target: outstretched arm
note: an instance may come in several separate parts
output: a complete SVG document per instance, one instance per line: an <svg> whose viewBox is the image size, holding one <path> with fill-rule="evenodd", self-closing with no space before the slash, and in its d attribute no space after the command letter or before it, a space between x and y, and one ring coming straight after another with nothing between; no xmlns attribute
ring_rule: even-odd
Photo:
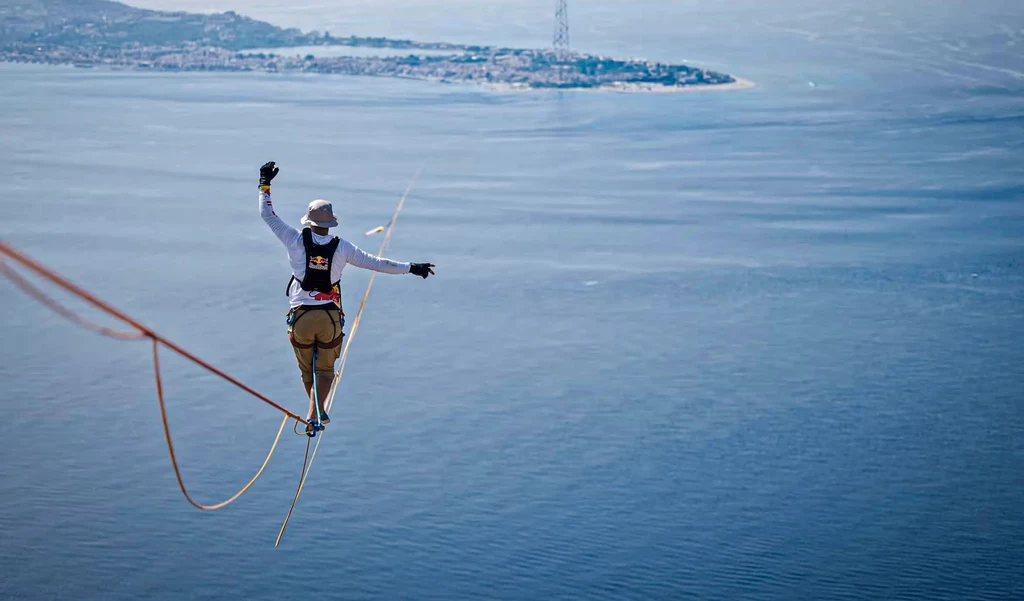
<svg viewBox="0 0 1024 601"><path fill-rule="evenodd" d="M277 174L279 170L272 161L262 166L260 170L259 203L261 217L271 230L286 247L291 247L301 243L301 234L277 216L273 209L270 187L271 181Z"/></svg>
<svg viewBox="0 0 1024 601"><path fill-rule="evenodd" d="M384 258L379 258L371 255L347 241L343 241L341 249L346 262L357 267L390 274L399 274L410 273L410 263L399 262Z"/></svg>

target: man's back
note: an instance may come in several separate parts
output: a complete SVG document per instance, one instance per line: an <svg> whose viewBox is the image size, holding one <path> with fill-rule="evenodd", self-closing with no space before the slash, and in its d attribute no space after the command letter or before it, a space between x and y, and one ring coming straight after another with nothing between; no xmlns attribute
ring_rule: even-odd
<svg viewBox="0 0 1024 601"><path fill-rule="evenodd" d="M291 307L332 302L332 300L315 291L303 290L300 283L305 278L307 259L301 232L291 227L274 212L269 190L260 190L259 197L261 217L286 248L293 278L287 288ZM346 263L357 267L390 274L404 274L410 272L410 264L372 256L345 239L341 238L332 260L330 278L332 282L339 282ZM318 245L326 245L335 237L312 232L312 241Z"/></svg>

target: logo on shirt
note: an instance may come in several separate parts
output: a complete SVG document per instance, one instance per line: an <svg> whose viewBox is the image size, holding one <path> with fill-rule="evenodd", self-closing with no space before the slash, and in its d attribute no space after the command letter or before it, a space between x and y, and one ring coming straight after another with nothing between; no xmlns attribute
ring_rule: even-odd
<svg viewBox="0 0 1024 601"><path fill-rule="evenodd" d="M312 269L321 270L329 270L329 263L328 259L321 256L312 256L314 257L309 257L308 268Z"/></svg>
<svg viewBox="0 0 1024 601"><path fill-rule="evenodd" d="M320 301L331 301L340 307L341 303L341 297L339 288L336 284L332 289L330 293L314 292L310 292L309 294L313 300Z"/></svg>

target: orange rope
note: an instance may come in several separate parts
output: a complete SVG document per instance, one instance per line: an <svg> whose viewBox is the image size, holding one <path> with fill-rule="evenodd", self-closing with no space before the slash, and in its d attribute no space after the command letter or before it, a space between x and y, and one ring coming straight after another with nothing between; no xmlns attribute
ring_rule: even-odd
<svg viewBox="0 0 1024 601"><path fill-rule="evenodd" d="M142 339L148 336L139 330L132 332L112 329L86 319L70 311L46 296L44 292L7 265L6 261L0 260L0 272L26 293L60 315L84 328L99 334L123 340Z"/></svg>
<svg viewBox="0 0 1024 601"><path fill-rule="evenodd" d="M360 322L376 273L372 272L370 276L341 357L340 363L324 406L325 411L329 413L332 407L337 387L343 375L345 365L351 345ZM312 455L309 455L309 445L307 440L306 454L309 462L304 458L303 468L295 495L275 542L275 548L279 545L301 492L314 460L320 443L323 439L325 433L321 433L313 449ZM387 228L385 236L376 257L382 257L388 245L399 214L403 207L405 201L423 169L421 166L414 175L402 196Z"/></svg>
<svg viewBox="0 0 1024 601"><path fill-rule="evenodd" d="M148 338L152 340L152 353L156 389L168 450L179 488L189 503L200 510L214 510L219 509L235 501L251 487L262 474L275 451L287 421L293 419L305 425L306 421L228 375L170 342L154 332L43 266L4 243L0 240L0 252L64 289L135 328L137 332L128 332L105 327L86 319L48 298L45 293L8 266L5 261L0 260L0 273L6 277L28 294L63 317L85 328L100 334L120 339L137 339ZM263 463L251 480L236 493L226 500L213 505L204 505L195 501L186 489L177 460L170 432L163 391L158 352L160 343L252 394L285 414L275 438Z"/></svg>
<svg viewBox="0 0 1024 601"><path fill-rule="evenodd" d="M198 509L210 511L222 508L235 501L251 487L262 474L275 451L289 416L283 417L278 432L262 465L250 481L231 497L219 503L211 505L204 505L197 502L191 497L186 488L179 468L170 432L161 380L158 353L159 341L153 338L152 354L157 394L168 450L179 488L189 503Z"/></svg>
<svg viewBox="0 0 1024 601"><path fill-rule="evenodd" d="M142 335L158 341L173 351L228 381L290 417L306 424L306 420L295 414L226 373L189 352L160 335L76 285L0 240L0 252L21 265L92 305L137 329ZM9 268L3 273L8 276Z"/></svg>

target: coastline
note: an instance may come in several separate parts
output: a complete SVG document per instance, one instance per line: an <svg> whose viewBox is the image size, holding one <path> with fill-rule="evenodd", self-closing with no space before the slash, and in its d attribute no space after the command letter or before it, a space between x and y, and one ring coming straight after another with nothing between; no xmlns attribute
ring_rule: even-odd
<svg viewBox="0 0 1024 601"><path fill-rule="evenodd" d="M647 93L662 94L733 91L750 89L758 86L753 81L733 76L734 81L726 83L689 84L676 86L639 82L616 82L599 85L578 87L533 86L527 83L483 82L479 80L424 76L411 73L353 73L291 69L193 69L183 68L169 69L156 67L151 64L113 63L98 63L82 61L57 61L11 60L0 60L4 64L43 65L53 67L63 66L78 69L96 69L108 71L124 71L138 73L197 73L304 74L316 77L325 76L367 77L400 79L448 84L468 85L496 93L521 93L553 91L577 93L608 93L631 94Z"/></svg>
<svg viewBox="0 0 1024 601"><path fill-rule="evenodd" d="M753 83L722 72L681 64L589 54L564 48L516 48L356 36L336 37L326 33L283 28L232 12L206 14L141 10L115 1L93 0L117 12L78 10L70 0L33 0L53 7L51 12L0 12L0 28L9 39L0 47L0 61L74 65L79 68L106 67L145 71L184 72L289 72L384 77L473 84L492 91L555 90L573 92L662 93L735 90L753 87Z"/></svg>
<svg viewBox="0 0 1024 601"><path fill-rule="evenodd" d="M525 84L507 83L479 84L484 88L494 92L506 93L511 92L522 93L531 92L554 91L580 93L593 93L597 92L630 94L643 93L669 94L678 93L710 92L733 91L751 89L758 86L755 82L740 77L732 76L735 81L729 83L679 86L669 86L657 84L620 82L591 87L559 88L549 87L533 87ZM454 83L471 83L469 82L450 82Z"/></svg>

